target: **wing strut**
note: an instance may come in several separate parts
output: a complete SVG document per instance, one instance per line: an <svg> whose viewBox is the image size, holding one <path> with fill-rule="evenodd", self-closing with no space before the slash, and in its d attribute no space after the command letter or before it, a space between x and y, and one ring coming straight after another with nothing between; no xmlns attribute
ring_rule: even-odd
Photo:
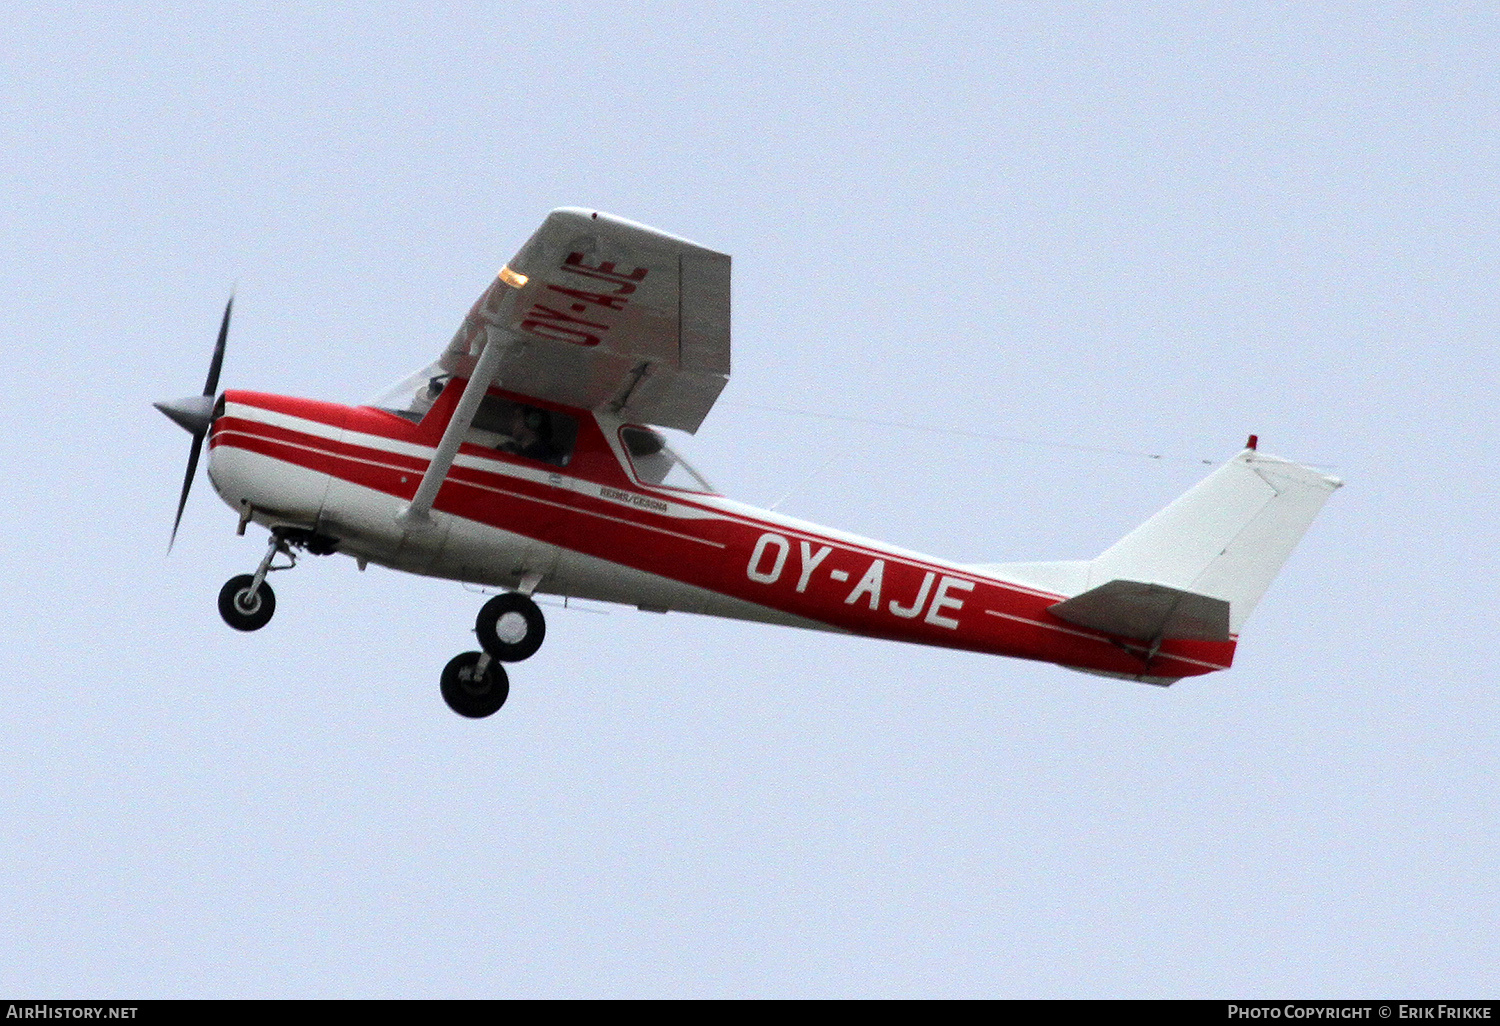
<svg viewBox="0 0 1500 1026"><path fill-rule="evenodd" d="M497 369L509 346L491 341L483 349L426 471L411 501L397 515L397 520L410 527L431 523L430 510L482 399L494 381Z"/></svg>

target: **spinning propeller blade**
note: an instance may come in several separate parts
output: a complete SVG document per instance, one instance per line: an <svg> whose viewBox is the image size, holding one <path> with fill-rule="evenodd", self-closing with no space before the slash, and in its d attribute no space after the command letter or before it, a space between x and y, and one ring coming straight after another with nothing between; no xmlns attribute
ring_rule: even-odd
<svg viewBox="0 0 1500 1026"><path fill-rule="evenodd" d="M170 540L168 552L172 548L194 477L204 441L212 425L214 400L222 366L233 302L232 294L227 303L202 394L173 401L159 402L152 404L171 420L192 434L193 439Z"/></svg>
<svg viewBox="0 0 1500 1026"><path fill-rule="evenodd" d="M227 302L205 385L202 394L206 396L214 396L217 392L217 388L224 355L227 336L234 298L232 293Z"/></svg>
<svg viewBox="0 0 1500 1026"><path fill-rule="evenodd" d="M175 542L175 538L185 506L197 466L204 438L204 435L195 435L193 439L186 471L184 478L179 501L169 542L169 554Z"/></svg>

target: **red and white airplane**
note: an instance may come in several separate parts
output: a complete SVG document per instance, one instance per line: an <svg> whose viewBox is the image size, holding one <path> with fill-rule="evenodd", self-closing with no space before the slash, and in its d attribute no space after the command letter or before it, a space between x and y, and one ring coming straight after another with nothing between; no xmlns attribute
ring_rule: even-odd
<svg viewBox="0 0 1500 1026"><path fill-rule="evenodd" d="M251 521L270 529L268 549L255 572L230 579L219 594L219 611L232 628L253 632L269 622L276 602L265 575L292 565L296 549L507 590L486 602L475 623L481 651L457 655L441 673L443 697L461 715L483 718L501 708L510 690L504 664L532 656L544 640L545 620L532 595L549 594L834 631L1052 662L1072 669L1163 685L1230 666L1242 625L1339 480L1249 447L1092 561L980 565L952 562L723 498L672 450L656 427L696 431L726 384L730 368L730 257L602 212L555 210L479 298L440 358L368 405L353 406L239 390L216 393L233 299L225 312L203 395L155 405L194 436L173 532L174 539L205 437L213 487L239 515L240 534Z"/></svg>

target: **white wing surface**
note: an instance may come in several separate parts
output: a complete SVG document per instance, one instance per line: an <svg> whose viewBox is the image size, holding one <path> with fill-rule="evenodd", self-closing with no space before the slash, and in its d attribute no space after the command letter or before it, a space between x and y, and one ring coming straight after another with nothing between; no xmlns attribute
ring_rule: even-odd
<svg viewBox="0 0 1500 1026"><path fill-rule="evenodd" d="M695 432L727 382L730 366L730 257L645 226L588 210L564 208L553 211L474 305L432 373L468 378L486 346L504 346L494 379L507 390L578 407L606 410L625 420Z"/></svg>

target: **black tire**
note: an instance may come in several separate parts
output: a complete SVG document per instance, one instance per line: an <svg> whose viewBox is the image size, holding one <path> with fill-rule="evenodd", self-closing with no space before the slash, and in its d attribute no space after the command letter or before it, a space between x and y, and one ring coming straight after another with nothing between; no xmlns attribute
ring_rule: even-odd
<svg viewBox="0 0 1500 1026"><path fill-rule="evenodd" d="M258 590L252 593L250 588L254 581L253 575L245 574L230 579L221 589L218 599L218 608L223 620L234 629L247 632L255 631L263 627L271 620L275 610L275 596L269 584L263 581Z"/></svg>
<svg viewBox="0 0 1500 1026"><path fill-rule="evenodd" d="M483 675L476 675L475 671L482 654L478 652L467 652L454 657L442 671L441 689L444 699L453 711L468 718L482 718L491 715L502 707L508 697L509 689L508 677L504 667L491 657Z"/></svg>
<svg viewBox="0 0 1500 1026"><path fill-rule="evenodd" d="M483 606L476 620L476 633L481 647L495 659L505 662L517 662L527 659L539 649L544 641L546 629L545 620L541 610L529 596L516 592L509 592L494 597Z"/></svg>

